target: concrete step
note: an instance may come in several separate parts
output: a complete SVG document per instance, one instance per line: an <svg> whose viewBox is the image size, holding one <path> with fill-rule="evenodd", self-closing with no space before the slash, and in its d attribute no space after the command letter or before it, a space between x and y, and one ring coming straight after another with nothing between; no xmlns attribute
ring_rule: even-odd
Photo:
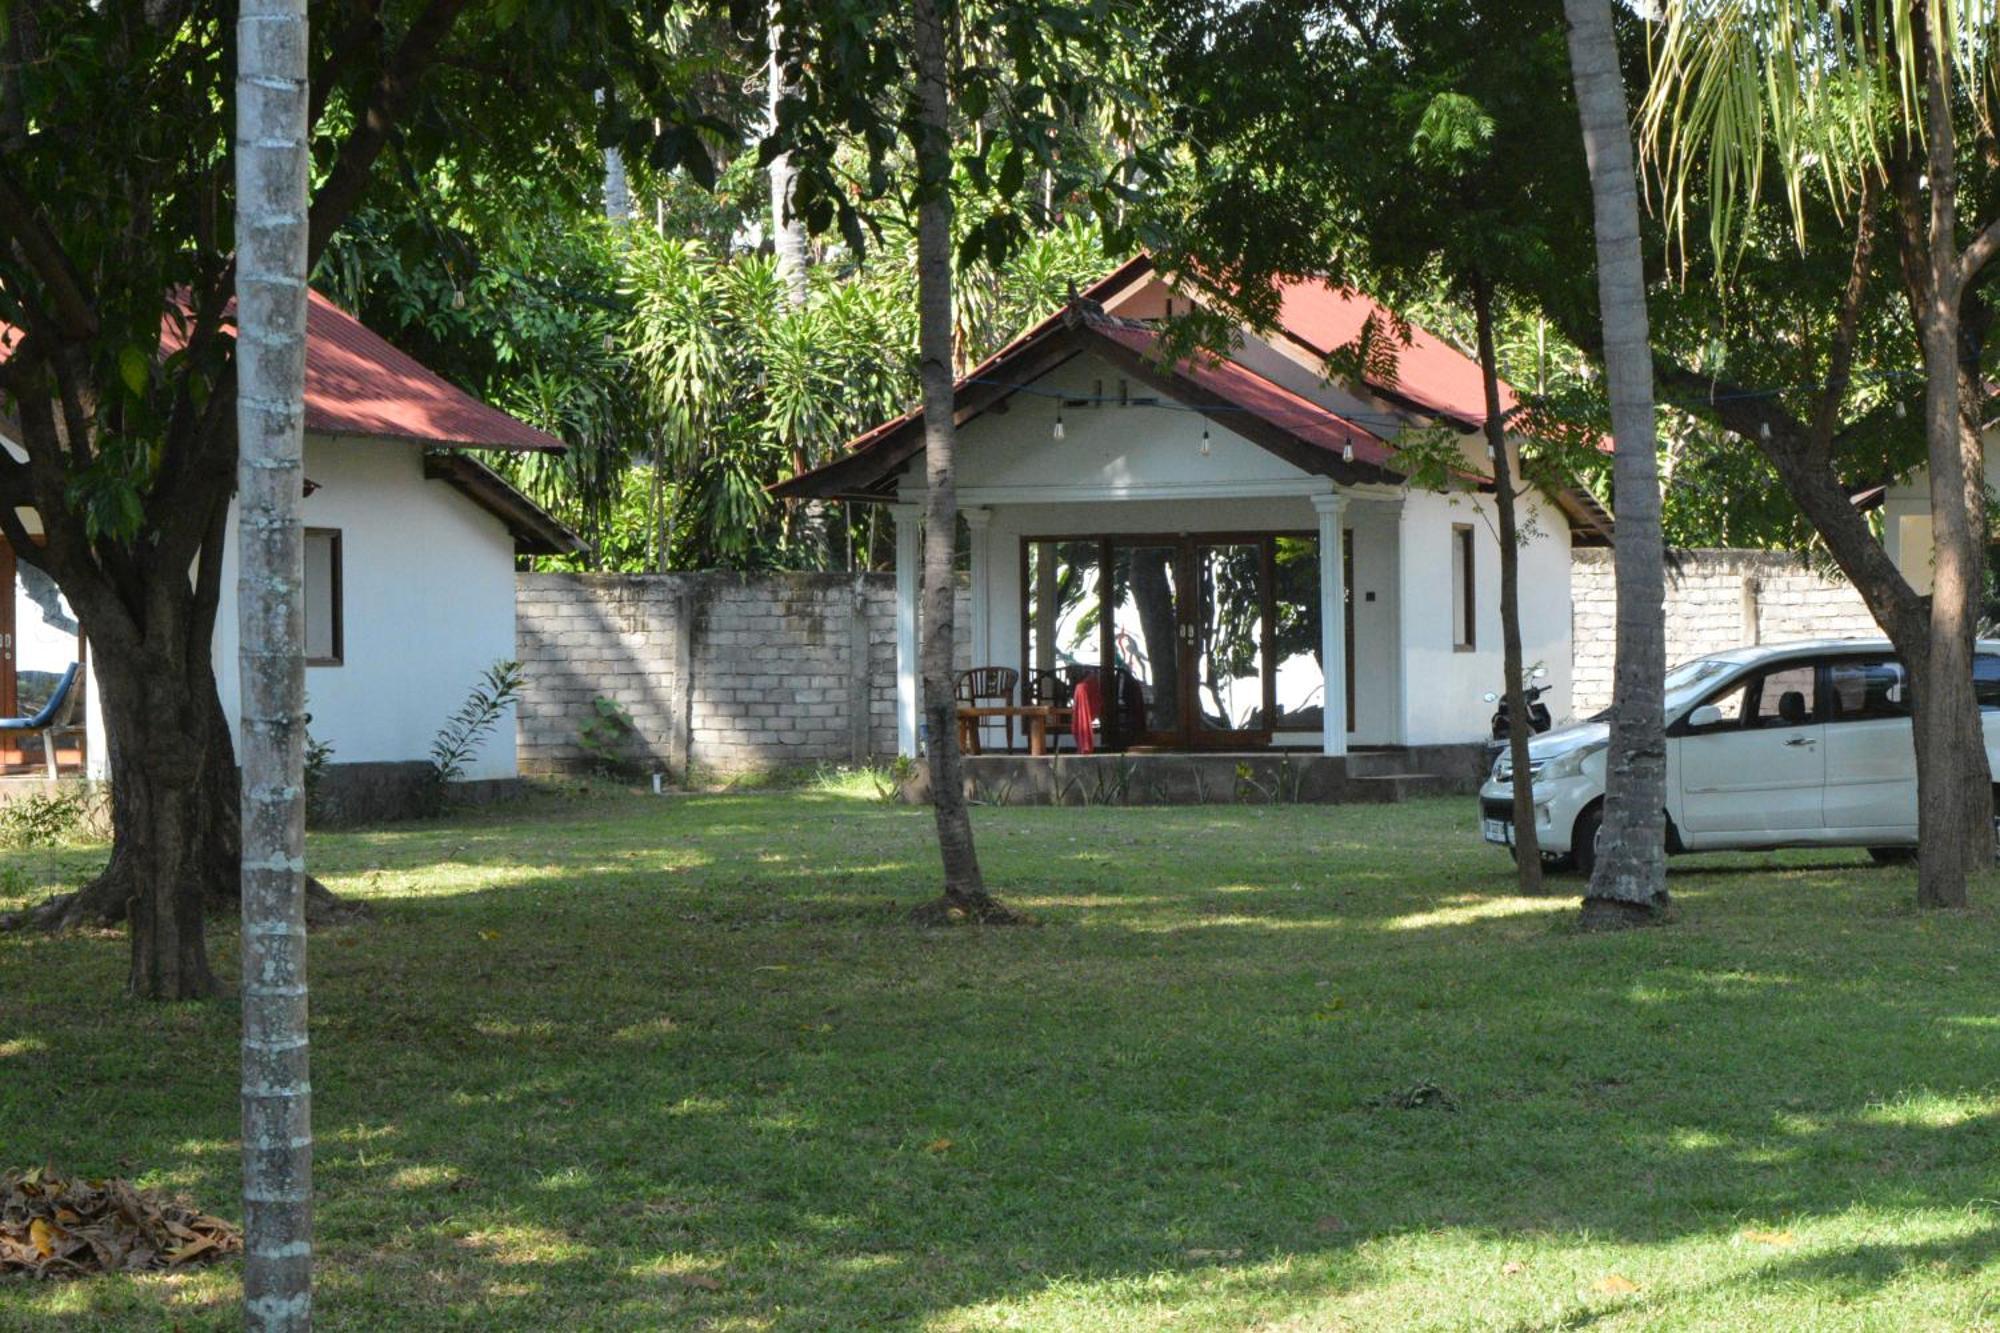
<svg viewBox="0 0 2000 1333"><path fill-rule="evenodd" d="M1347 771L1354 778L1412 775L1419 772L1416 757L1405 751L1395 750L1354 750L1346 755Z"/></svg>
<svg viewBox="0 0 2000 1333"><path fill-rule="evenodd" d="M1362 801L1370 803L1397 803L1416 798L1451 794L1454 789L1450 781L1440 775L1412 772L1398 772L1358 775L1350 774L1351 789Z"/></svg>

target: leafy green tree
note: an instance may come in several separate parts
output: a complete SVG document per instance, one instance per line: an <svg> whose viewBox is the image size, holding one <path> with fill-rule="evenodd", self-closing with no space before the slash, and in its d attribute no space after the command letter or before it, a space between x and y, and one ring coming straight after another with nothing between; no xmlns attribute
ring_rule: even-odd
<svg viewBox="0 0 2000 1333"><path fill-rule="evenodd" d="M1819 263L1841 281L1838 295L1815 318L1825 372L1820 390L1787 402L1734 400L1717 414L1746 437L1754 430L1794 497L1898 650L1915 684L1921 907L1963 907L1969 870L1992 855L1992 786L1972 679L1972 658L1985 574L1986 519L1981 354L1991 316L1982 292L2000 248L2000 165L1990 153L2000 32L1990 13L1948 4L1856 8L1805 1L1772 7L1668 5L1656 45L1657 65L1642 113L1649 148L1662 171L1668 220L1678 236L1692 212L1706 203L1717 273L1730 286L1764 246L1774 218L1787 222L1801 254L1832 215L1836 235L1853 238L1845 262ZM1869 329L1888 322L1875 312L1878 227L1887 231L1901 295L1923 366L1922 412L1934 547L1931 590L1923 596L1903 577L1863 518L1847 503L1832 446L1857 381L1857 354Z"/></svg>
<svg viewBox="0 0 2000 1333"><path fill-rule="evenodd" d="M1220 318L1191 321L1186 338L1232 340L1238 321L1265 328L1275 321L1279 279L1311 275L1364 288L1396 308L1448 301L1468 309L1486 397L1484 453L1493 460L1506 690L1512 716L1518 858L1524 891L1539 892L1541 864L1535 837L1518 609L1518 480L1499 394L1498 330L1511 292L1582 303L1577 276L1589 270L1573 219L1585 206L1583 165L1575 138L1548 109L1566 59L1554 4L1496 9L1470 4L1379 4L1360 16L1320 0L1267 0L1247 5L1158 0L1159 62L1186 147L1163 188L1165 205L1152 219L1164 260L1208 285ZM1367 371L1393 379L1402 330L1392 321L1371 323L1352 347L1337 349L1328 373ZM1467 462L1455 438L1432 436L1403 441L1420 484L1445 485Z"/></svg>
<svg viewBox="0 0 2000 1333"><path fill-rule="evenodd" d="M210 662L223 540L237 463L230 119L236 109L228 35L234 7L188 0L135 7L18 0L5 8L6 66L0 89L0 318L18 331L0 375L26 458L0 457L0 535L41 563L89 627L110 748L115 846L107 870L84 890L33 915L42 924L130 918L133 992L159 998L204 996L216 989L200 929L200 903L236 895L240 840L237 765ZM576 174L596 156L593 128L639 157L713 176L703 136L729 132L680 82L684 67L657 41L662 10L610 0L528 6L499 0L390 0L310 6L310 128L315 164L306 260L315 265L391 159L422 175L440 161ZM37 513L47 541L33 548L17 511ZM601 109L588 91L612 79ZM163 937L159 922L190 923Z"/></svg>
<svg viewBox="0 0 2000 1333"><path fill-rule="evenodd" d="M954 260L1000 264L1057 211L1087 204L1100 224L1113 222L1121 179L1085 147L1130 129L1133 120L1112 88L1109 57L1132 49L1120 6L1106 3L959 3L955 0L919 0L907 9L875 0L777 0L770 17L781 32L778 58L795 96L785 99L762 154L789 153L797 211L812 232L838 229L851 253L863 254L882 213L915 221L919 377L925 414L925 525L922 606L922 698L928 730L932 796L944 874L944 896L926 912L981 922L1012 917L984 888L962 790L952 677L953 581L956 525L953 372L964 340L954 328Z"/></svg>

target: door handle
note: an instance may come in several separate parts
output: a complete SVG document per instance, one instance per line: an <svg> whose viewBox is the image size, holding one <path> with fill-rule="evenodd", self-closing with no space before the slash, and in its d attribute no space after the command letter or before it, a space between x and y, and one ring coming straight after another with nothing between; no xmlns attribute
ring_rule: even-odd
<svg viewBox="0 0 2000 1333"><path fill-rule="evenodd" d="M1811 737L1801 736L1796 736L1787 740L1786 745L1789 747L1800 747L1812 745L1816 743L1815 739Z"/></svg>

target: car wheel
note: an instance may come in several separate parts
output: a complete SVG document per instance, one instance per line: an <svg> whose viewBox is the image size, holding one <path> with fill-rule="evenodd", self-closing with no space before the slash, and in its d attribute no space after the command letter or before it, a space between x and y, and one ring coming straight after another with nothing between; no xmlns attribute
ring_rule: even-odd
<svg viewBox="0 0 2000 1333"><path fill-rule="evenodd" d="M1903 866L1914 864L1917 859L1917 849L1909 847L1869 847L1867 851L1872 861L1879 866Z"/></svg>
<svg viewBox="0 0 2000 1333"><path fill-rule="evenodd" d="M1579 816L1573 833L1571 858L1576 872L1587 880L1593 875L1597 853L1597 842L1602 823L1602 805L1592 805Z"/></svg>

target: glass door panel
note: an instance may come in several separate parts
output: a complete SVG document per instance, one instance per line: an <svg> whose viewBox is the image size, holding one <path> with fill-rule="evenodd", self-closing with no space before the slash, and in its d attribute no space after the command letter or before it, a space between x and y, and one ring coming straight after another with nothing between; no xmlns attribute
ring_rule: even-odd
<svg viewBox="0 0 2000 1333"><path fill-rule="evenodd" d="M0 542L0 587L7 590L6 595L0 598L0 717L18 717L14 637L15 621L15 563L11 548L4 542ZM0 732L0 772L21 762L19 746L12 732Z"/></svg>
<svg viewBox="0 0 2000 1333"><path fill-rule="evenodd" d="M69 667L81 660L80 625L53 580L37 567L9 556L3 558L12 566L7 609L0 621L0 632L8 635L8 660L0 686L0 711L11 717L35 714L51 699ZM15 735L9 751L0 751L0 764L30 764L39 770L45 762L41 737ZM80 762L73 736L64 736L61 759L65 765Z"/></svg>
<svg viewBox="0 0 2000 1333"><path fill-rule="evenodd" d="M1319 586L1320 574L1317 537L1281 536L1274 539L1275 730L1321 730L1325 709Z"/></svg>
<svg viewBox="0 0 2000 1333"><path fill-rule="evenodd" d="M1026 542L1024 580L1026 603L1025 681L1032 682L1047 672L1070 684L1098 666L1101 661L1099 587L1100 542L1096 540L1037 540Z"/></svg>
<svg viewBox="0 0 2000 1333"><path fill-rule="evenodd" d="M1117 737L1125 744L1177 744L1184 737L1183 645L1180 543L1112 544L1108 586L1110 652L1116 679L1115 703L1107 699L1107 707L1116 710Z"/></svg>
<svg viewBox="0 0 2000 1333"><path fill-rule="evenodd" d="M1193 727L1199 740L1211 744L1224 737L1240 737L1269 730L1269 704L1266 687L1266 575L1262 540L1213 544L1197 543L1192 546L1192 559L1199 595L1193 638Z"/></svg>

